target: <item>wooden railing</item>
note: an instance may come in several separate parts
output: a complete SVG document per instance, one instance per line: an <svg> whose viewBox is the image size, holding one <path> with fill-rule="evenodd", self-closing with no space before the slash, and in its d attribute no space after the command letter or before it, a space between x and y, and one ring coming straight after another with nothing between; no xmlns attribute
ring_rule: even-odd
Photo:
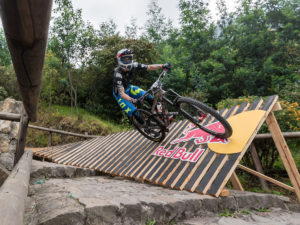
<svg viewBox="0 0 300 225"><path fill-rule="evenodd" d="M33 125L28 125L29 128L36 129L44 131L49 132L49 141L48 146L51 146L52 144L52 137L53 133L55 133L72 136L79 137L87 139L88 138L95 138L100 136L94 135L80 134L76 133L59 130L51 128L47 128ZM282 133L285 138L300 138L300 132L284 132ZM268 139L272 138L271 134L269 133L266 133L262 134L257 134L255 137L255 139Z"/></svg>
<svg viewBox="0 0 300 225"><path fill-rule="evenodd" d="M56 133L66 135L78 137L85 138L85 139L90 138L95 138L100 136L93 135L81 134L69 132L55 129L42 127L33 125L29 125L28 127L30 128L39 130L49 132L49 137L48 146L52 146L52 139L53 133Z"/></svg>
<svg viewBox="0 0 300 225"><path fill-rule="evenodd" d="M10 113L6 112L0 112L0 119L5 120L20 122L19 130L18 133L16 150L14 160L14 166L16 165L19 160L22 156L23 155L26 141L26 136L29 119L24 107L22 107L22 111L21 114Z"/></svg>

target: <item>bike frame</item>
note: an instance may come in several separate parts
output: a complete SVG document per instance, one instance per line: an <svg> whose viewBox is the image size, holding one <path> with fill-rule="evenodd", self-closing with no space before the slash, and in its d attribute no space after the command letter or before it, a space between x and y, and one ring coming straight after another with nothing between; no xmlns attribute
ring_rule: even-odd
<svg viewBox="0 0 300 225"><path fill-rule="evenodd" d="M143 103L144 98L145 98L151 91L154 97L154 99L153 104L151 109L151 113L155 116L157 116L157 118L163 126L167 128L170 124L170 120L168 116L178 114L177 112L168 112L167 103L175 107L177 106L176 104L178 99L183 96L181 96L173 90L171 89L164 91L162 88L162 84L161 80L165 75L168 69L164 69L157 80L153 83L150 89L141 97ZM162 111L157 113L156 114L156 110L158 102L162 102ZM166 97L166 96L171 95L175 96L174 100L172 100ZM161 114L162 118L158 117L159 114Z"/></svg>

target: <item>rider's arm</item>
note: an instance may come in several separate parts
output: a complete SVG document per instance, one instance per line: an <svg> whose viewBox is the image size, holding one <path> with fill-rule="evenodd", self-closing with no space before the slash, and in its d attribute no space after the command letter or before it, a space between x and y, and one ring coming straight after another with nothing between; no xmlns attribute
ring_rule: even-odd
<svg viewBox="0 0 300 225"><path fill-rule="evenodd" d="M147 68L148 72L149 71L157 70L162 68L163 64L151 64L153 65L148 65Z"/></svg>
<svg viewBox="0 0 300 225"><path fill-rule="evenodd" d="M121 98L122 98L130 102L132 102L133 99L125 93L124 88L125 87L119 87L118 90Z"/></svg>

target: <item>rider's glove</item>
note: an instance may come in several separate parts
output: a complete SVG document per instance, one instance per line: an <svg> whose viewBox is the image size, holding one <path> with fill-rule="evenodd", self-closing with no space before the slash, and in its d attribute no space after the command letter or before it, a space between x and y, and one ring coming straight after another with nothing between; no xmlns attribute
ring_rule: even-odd
<svg viewBox="0 0 300 225"><path fill-rule="evenodd" d="M135 106L136 105L140 103L139 99L133 99L135 98L131 99L131 104L132 102Z"/></svg>
<svg viewBox="0 0 300 225"><path fill-rule="evenodd" d="M171 65L168 63L164 64L163 63L161 67L164 69L168 69L169 71L171 69Z"/></svg>

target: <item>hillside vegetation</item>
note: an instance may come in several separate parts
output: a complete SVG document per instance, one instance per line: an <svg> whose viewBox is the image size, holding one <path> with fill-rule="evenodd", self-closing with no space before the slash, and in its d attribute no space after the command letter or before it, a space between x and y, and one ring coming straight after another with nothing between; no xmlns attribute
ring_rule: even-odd
<svg viewBox="0 0 300 225"><path fill-rule="evenodd" d="M38 120L34 123L30 123L32 125L66 131L74 133L83 134L96 135L103 136L118 132L124 131L130 129L129 123L124 123L123 125L114 123L114 122L102 119L98 116L92 114L83 109L78 109L78 116L75 112L71 112L71 108L66 106L53 105L49 107L43 104L39 107ZM48 145L49 136L49 132L39 130L30 128L28 129L27 140L26 146L31 147L44 147ZM84 140L83 138L74 137L65 135L58 134L54 134L53 137L52 144L57 145L69 143L77 141Z"/></svg>

